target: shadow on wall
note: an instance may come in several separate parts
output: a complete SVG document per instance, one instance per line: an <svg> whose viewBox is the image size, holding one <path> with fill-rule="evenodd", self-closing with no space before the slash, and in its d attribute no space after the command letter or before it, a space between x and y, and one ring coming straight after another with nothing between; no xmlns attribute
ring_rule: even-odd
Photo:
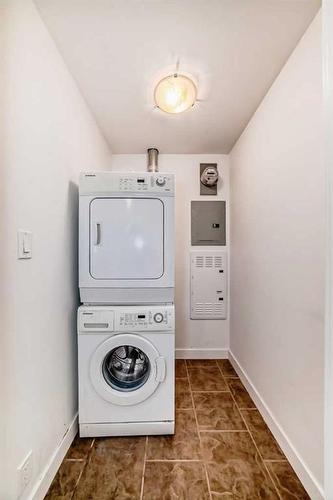
<svg viewBox="0 0 333 500"><path fill-rule="evenodd" d="M68 254L71 261L69 267L71 274L69 278L72 285L73 299L74 304L78 306L73 308L71 322L71 331L73 332L75 340L73 343L74 349L75 370L77 374L77 338L76 334L77 328L77 308L79 306L80 302L78 283L78 224L79 202L79 194L78 185L69 180L66 212L67 216L66 224L64 228L65 235L71 234L70 245ZM76 395L76 401L77 399L77 393Z"/></svg>
<svg viewBox="0 0 333 500"><path fill-rule="evenodd" d="M71 264L70 268L71 270L71 274L70 278L74 288L73 291L74 294L77 298L77 304L79 304L78 273L78 224L79 202L79 194L78 185L71 181L70 181L68 186L67 209L67 223L65 227L65 234L71 234L71 245L70 252Z"/></svg>

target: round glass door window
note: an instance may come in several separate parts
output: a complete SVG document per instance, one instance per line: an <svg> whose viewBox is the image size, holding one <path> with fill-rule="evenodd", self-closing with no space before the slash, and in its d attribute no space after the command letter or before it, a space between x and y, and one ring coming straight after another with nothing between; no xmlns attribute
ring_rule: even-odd
<svg viewBox="0 0 333 500"><path fill-rule="evenodd" d="M102 367L102 370L105 381L113 388L119 391L133 391L143 386L149 377L150 369L150 363L146 354L141 350L139 348L128 345L123 345L115 348L108 353L104 359Z"/></svg>

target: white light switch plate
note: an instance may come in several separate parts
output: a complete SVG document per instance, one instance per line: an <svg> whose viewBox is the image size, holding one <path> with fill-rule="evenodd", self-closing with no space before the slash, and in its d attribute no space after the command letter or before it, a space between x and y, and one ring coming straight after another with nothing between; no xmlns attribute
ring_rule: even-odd
<svg viewBox="0 0 333 500"><path fill-rule="evenodd" d="M31 259L32 257L32 233L29 231L22 230L18 230L18 259Z"/></svg>

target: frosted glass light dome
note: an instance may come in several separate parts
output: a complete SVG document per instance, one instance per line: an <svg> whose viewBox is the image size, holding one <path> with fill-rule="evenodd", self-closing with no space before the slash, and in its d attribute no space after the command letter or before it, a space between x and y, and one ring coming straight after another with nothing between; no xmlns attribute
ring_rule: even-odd
<svg viewBox="0 0 333 500"><path fill-rule="evenodd" d="M159 81L155 88L154 96L157 107L168 113L180 113L192 107L196 101L197 91L195 84L191 79L183 75L178 74L174 74L166 77Z"/></svg>

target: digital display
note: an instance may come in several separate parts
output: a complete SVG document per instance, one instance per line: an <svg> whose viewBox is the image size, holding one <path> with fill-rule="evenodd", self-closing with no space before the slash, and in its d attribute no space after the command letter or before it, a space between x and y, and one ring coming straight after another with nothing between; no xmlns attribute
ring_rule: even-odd
<svg viewBox="0 0 333 500"><path fill-rule="evenodd" d="M139 320L140 319L145 319L146 317L146 316L142 314L137 316Z"/></svg>
<svg viewBox="0 0 333 500"><path fill-rule="evenodd" d="M143 178L138 178L137 181L139 183L144 183L145 181L145 179Z"/></svg>

